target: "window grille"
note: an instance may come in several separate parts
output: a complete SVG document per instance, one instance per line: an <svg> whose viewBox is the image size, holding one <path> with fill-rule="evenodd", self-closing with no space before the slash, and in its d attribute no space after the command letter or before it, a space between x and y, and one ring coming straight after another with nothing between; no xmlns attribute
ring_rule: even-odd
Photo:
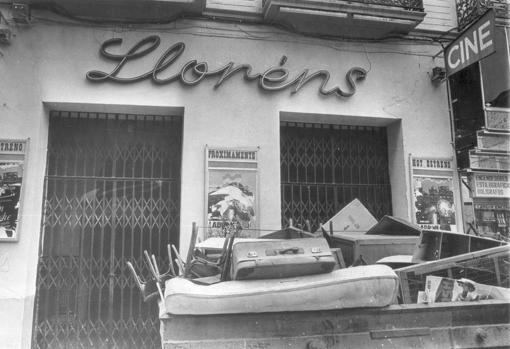
<svg viewBox="0 0 510 349"><path fill-rule="evenodd" d="M139 292L126 267L126 261L130 261L148 277L149 272L141 257L145 249L159 257L166 256L166 244L171 243L178 245L179 226L181 150L182 127L180 118L172 117L90 113L51 112L44 199L44 216L38 266L36 304L32 347L38 348L160 348L158 311L156 302L143 303ZM161 265L169 261L158 260Z"/></svg>
<svg viewBox="0 0 510 349"><path fill-rule="evenodd" d="M294 225L305 227L305 221L309 221L313 232L342 208L357 197L378 220L387 214L391 215L391 191L389 177L386 129L381 127L351 126L282 122L281 127L281 136L280 145L282 216L282 225L287 226L291 218Z"/></svg>

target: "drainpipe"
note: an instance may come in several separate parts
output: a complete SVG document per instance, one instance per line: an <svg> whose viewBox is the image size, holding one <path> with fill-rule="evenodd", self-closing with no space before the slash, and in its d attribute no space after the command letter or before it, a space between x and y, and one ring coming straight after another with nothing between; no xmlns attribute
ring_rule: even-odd
<svg viewBox="0 0 510 349"><path fill-rule="evenodd" d="M455 147L455 128L453 112L451 94L450 86L449 77L446 77L446 85L448 104L448 111L450 122L450 128L451 144L453 152L453 165L455 170L454 173L454 178L457 182L458 194L459 199L460 197L460 205L455 205L456 209L455 217L456 219L457 232L464 233L464 204L462 194L462 183L461 176L459 173L457 165L457 155ZM441 45L443 54L444 53L445 47L441 41L436 41ZM439 53L432 58L435 59L439 54ZM454 194L454 200L455 198L455 192Z"/></svg>

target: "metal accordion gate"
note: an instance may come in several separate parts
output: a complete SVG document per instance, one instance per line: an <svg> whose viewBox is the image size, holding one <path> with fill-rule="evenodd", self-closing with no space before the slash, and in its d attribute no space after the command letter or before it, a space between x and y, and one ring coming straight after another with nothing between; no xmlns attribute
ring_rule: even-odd
<svg viewBox="0 0 510 349"><path fill-rule="evenodd" d="M182 122L180 117L63 112L51 112L47 164L45 182L44 217L39 255L32 348L160 348L158 311L156 302L143 303L141 296L126 267L126 260L131 261L146 277L150 273L142 259L144 249L158 256L160 265L169 263L164 259L167 244L172 243L178 245L180 212L180 182L182 139Z"/></svg>
<svg viewBox="0 0 510 349"><path fill-rule="evenodd" d="M349 126L288 122L282 122L280 130L280 144L282 225L287 226L290 218L295 225L304 227L307 220L309 221L313 232L333 216L342 208L356 198L360 200L377 219L392 212L388 162L388 153L386 127Z"/></svg>

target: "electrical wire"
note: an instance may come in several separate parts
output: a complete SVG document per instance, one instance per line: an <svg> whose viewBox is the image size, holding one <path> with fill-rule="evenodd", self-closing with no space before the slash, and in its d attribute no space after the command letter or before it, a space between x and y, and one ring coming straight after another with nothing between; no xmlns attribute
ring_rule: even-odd
<svg viewBox="0 0 510 349"><path fill-rule="evenodd" d="M391 44L394 37L381 40L364 41L349 39L350 40L340 39L336 40L330 39L326 39L310 36L291 38L293 39L279 37L279 35L288 35L288 33L276 33L278 35L264 36L255 35L250 32L237 26L236 29L220 28L212 28L208 26L195 25L179 27L175 26L171 28L165 27L158 27L143 25L128 25L124 24L123 31L139 31L153 32L155 31L202 37L231 38L249 40L298 44L328 48L341 52L347 52L362 53L366 55L370 65L371 63L368 54L395 54L419 57L426 57L433 58L433 54L425 52L415 52L396 50L381 50L369 49L363 44L370 43L383 43ZM65 21L41 17L33 17L33 21L38 21L39 23L64 25L77 27L104 28L115 28L112 24L106 23L98 23ZM345 46L339 47L330 43L333 42L344 44L360 44L360 48L347 47ZM430 41L420 43L416 43L408 40L405 44L416 46L431 45ZM204 29L208 31L203 33L192 30L194 29L200 30ZM242 32L245 36L234 35ZM270 31L262 31L264 33L274 33ZM255 34L261 33L261 31L254 31Z"/></svg>
<svg viewBox="0 0 510 349"><path fill-rule="evenodd" d="M73 15L60 5L43 3L33 7L33 9L46 10L69 20L54 19L34 16L33 20L43 23L50 23L62 25L109 28L121 26L125 26L124 31L146 31L177 32L185 35L256 40L278 42L297 43L330 48L339 51L358 52L365 53L370 64L367 53L376 54L393 54L428 57L433 57L433 55L425 52L412 52L396 50L368 50L363 44L363 49L356 49L340 47L322 42L304 42L303 38L331 42L364 44L365 43L381 43L404 42L408 45L422 46L426 44L436 44L440 42L426 36L419 36L409 37L392 35L377 39L350 38L325 35L315 35L298 31L294 26L277 23L269 23L253 21L227 19L209 15L195 16L187 14L182 14L152 21L151 20L135 21L118 20L106 21L102 19L85 18ZM197 25L181 27L174 26L173 28L163 27L157 27L157 25L175 24L180 20L191 20L200 21L205 20L223 23L235 23L235 30L226 28L215 28ZM240 24L257 25L263 25L272 28L272 30L265 30L249 31L241 27ZM210 31L206 33L192 32L186 32L185 29L204 29ZM283 35L299 35L298 39L275 37L275 33L278 36ZM245 37L237 35L231 33L243 33ZM274 33L275 29L281 32ZM147 29L147 25L152 26ZM259 34L269 34L262 36Z"/></svg>
<svg viewBox="0 0 510 349"><path fill-rule="evenodd" d="M133 20L131 21L126 19L105 21L104 19L97 19L88 17L80 16L75 15L70 12L64 7L55 3L35 3L31 5L32 9L46 10L63 17L71 19L75 21L94 24L112 24L116 25L121 24L125 25L142 24L166 24L171 23L182 17L180 15L176 15L161 19L155 20L150 20L146 19L142 21L138 20Z"/></svg>

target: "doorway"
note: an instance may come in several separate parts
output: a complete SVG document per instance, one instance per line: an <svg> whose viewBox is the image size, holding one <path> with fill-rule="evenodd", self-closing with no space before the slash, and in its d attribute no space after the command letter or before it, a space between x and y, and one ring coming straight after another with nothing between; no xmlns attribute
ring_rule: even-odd
<svg viewBox="0 0 510 349"><path fill-rule="evenodd" d="M182 118L173 116L110 114L52 111L50 117L47 162L45 180L44 207L38 266L36 301L32 347L37 348L160 348L158 311L156 302L144 303L125 262L130 260L145 277L150 273L143 261L143 250L158 255L160 265L168 265L168 260L164 260L167 244L179 245L180 203L180 182L182 143Z"/></svg>

